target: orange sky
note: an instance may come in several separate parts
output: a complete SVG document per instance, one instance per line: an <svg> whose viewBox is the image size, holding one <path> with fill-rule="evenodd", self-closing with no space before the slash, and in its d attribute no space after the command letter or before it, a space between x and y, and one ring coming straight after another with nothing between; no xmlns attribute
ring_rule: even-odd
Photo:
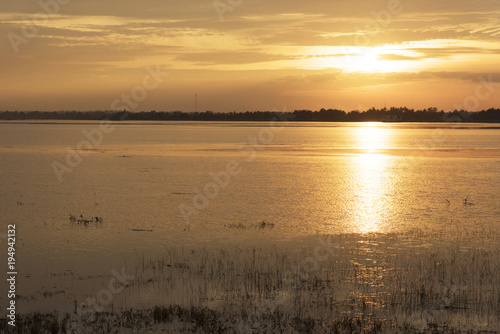
<svg viewBox="0 0 500 334"><path fill-rule="evenodd" d="M182 1L160 0L130 1L107 1L47 0L43 1L7 0L0 5L0 72L0 110L105 110L125 104L115 102L134 90L139 91L148 72L145 67L159 68L168 74L157 88L148 90L144 99L133 101L130 110L194 110L194 93L198 94L198 110L228 111L339 108L346 110L388 106L429 107L433 106L447 110L458 107L471 110L500 107L500 8L497 0L464 1L358 0L345 1L203 0Z"/></svg>

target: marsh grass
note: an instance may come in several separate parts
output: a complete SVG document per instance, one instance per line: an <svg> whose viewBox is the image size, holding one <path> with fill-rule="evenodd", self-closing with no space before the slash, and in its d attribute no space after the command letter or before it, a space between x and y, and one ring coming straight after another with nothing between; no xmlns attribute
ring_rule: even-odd
<svg viewBox="0 0 500 334"><path fill-rule="evenodd" d="M272 229L276 226L274 225L276 224L263 221L262 222L248 226L241 223L235 224L237 223L232 223L225 225L225 227L233 229L247 229L251 228L260 229L264 229L269 228L267 229Z"/></svg>
<svg viewBox="0 0 500 334"><path fill-rule="evenodd" d="M170 247L160 256L153 258L137 256L134 282L102 312L96 313L95 321L89 322L79 318L74 312L24 315L21 321L23 328L40 325L50 333L57 328L63 334L71 325L83 329L82 333L92 333L92 329L100 328L102 333L140 332L231 333L384 333L494 333L500 331L500 249L495 234L462 234L449 239L444 235L432 235L421 230L406 234L336 235L331 240L336 246L328 256L316 261L303 261L312 258L317 242L281 247L245 248L194 248ZM0 329L6 330L6 324L1 322Z"/></svg>
<svg viewBox="0 0 500 334"><path fill-rule="evenodd" d="M72 222L77 224L78 225L88 226L91 223L100 223L104 220L103 219L102 217L94 216L87 218L82 215L78 216L80 217L75 217L74 215L70 214L69 219Z"/></svg>

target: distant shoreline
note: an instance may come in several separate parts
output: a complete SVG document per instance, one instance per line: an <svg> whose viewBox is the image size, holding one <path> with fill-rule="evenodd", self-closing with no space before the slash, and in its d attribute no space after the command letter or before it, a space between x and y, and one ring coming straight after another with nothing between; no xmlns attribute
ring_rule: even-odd
<svg viewBox="0 0 500 334"><path fill-rule="evenodd" d="M364 111L355 110L348 112L336 109L322 109L318 111L304 110L297 110L290 112L256 111L222 113L209 111L203 112L193 112L171 111L167 112L147 111L136 112L120 111L55 111L51 112L43 111L0 111L0 120L18 121L23 120L77 120L98 121L102 120L121 121L127 120L134 121L228 121L232 122L253 121L257 122L264 121L274 121L283 120L293 122L373 122L396 123L411 122L446 123L453 122L476 123L500 123L500 109L490 109L473 112L462 110L446 111L433 108L415 110L404 107L398 108L393 107L389 109L371 109Z"/></svg>
<svg viewBox="0 0 500 334"><path fill-rule="evenodd" d="M144 123L148 125L171 123L211 123L215 124L220 123L265 123L270 121L268 120L146 120L134 120L96 119L0 119L0 124L38 124L47 125L51 124L55 125L74 124L96 124L96 122L105 121L110 121L117 124L126 125L131 125ZM500 121L458 121L453 122L439 121L406 121L396 122L374 121L328 121L306 120L290 120L286 122L297 123L326 124L335 124L350 123L354 124L361 123L399 124L408 124L408 125L421 123L438 125L441 124L445 125L448 124L460 124L464 125L471 124L492 124L492 127L480 127L483 129L500 129L500 126L493 126L493 124L500 124Z"/></svg>

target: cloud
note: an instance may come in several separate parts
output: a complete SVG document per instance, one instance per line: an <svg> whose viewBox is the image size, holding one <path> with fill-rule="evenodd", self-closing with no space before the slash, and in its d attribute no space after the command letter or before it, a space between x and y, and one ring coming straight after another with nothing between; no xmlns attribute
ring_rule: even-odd
<svg viewBox="0 0 500 334"><path fill-rule="evenodd" d="M431 78L453 79L456 80L468 81L476 83L491 79L492 82L500 82L500 72L487 73L485 72L481 73L465 72L440 72L437 71L433 72L420 72L417 77L424 79Z"/></svg>
<svg viewBox="0 0 500 334"><path fill-rule="evenodd" d="M282 60L295 59L298 57L274 54L252 51L245 51L241 52L233 51L228 51L224 52L209 52L187 53L176 56L176 60L192 62L201 65L209 65L238 64L247 64Z"/></svg>
<svg viewBox="0 0 500 334"><path fill-rule="evenodd" d="M387 16L389 0L313 0L309 1L245 0L224 15L224 20L220 21L212 1L145 0L140 2L130 0L70 1L59 7L46 23L37 25L38 33L21 46L19 55L14 53L7 38L1 39L0 86L6 96L19 96L10 103L21 105L32 96L39 98L46 93L54 100L74 89L75 104L82 103L96 94L112 98L117 91L135 86L141 79L141 72L148 65L158 64L172 72L171 79L177 84L172 98L178 100L176 105L182 106L181 90L210 90L213 96L226 96L214 90L238 90L238 94L228 99L244 98L243 90L248 87L249 101L258 100L264 88L267 101L293 96L314 95L314 90L326 98L329 93L354 91L364 95L363 89L387 85L411 85L431 81L471 84L490 69L496 81L500 70L496 57L500 52L500 13L497 0L468 1L444 0L438 2L427 0L418 1L400 0L403 12ZM0 17L0 35L11 33L22 35L23 26L34 19L42 9L37 1L19 0L3 2ZM399 73L343 73L341 61L347 55L359 55L362 61L369 61L370 50L375 50L382 67L397 64Z"/></svg>
<svg viewBox="0 0 500 334"><path fill-rule="evenodd" d="M409 56L394 54L382 54L384 55L380 55L379 58L381 60L395 61L404 60L417 60L422 59L422 57L416 56Z"/></svg>
<svg viewBox="0 0 500 334"><path fill-rule="evenodd" d="M409 48L406 50L417 53L422 54L422 58L447 58L458 55L471 54L500 54L500 49L495 48L491 49L486 49L474 47L446 47L442 48L434 47L429 48Z"/></svg>

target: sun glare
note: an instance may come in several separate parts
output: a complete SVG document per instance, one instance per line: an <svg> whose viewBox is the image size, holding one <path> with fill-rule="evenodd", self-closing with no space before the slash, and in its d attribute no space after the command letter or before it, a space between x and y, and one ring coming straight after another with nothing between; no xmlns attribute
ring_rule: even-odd
<svg viewBox="0 0 500 334"><path fill-rule="evenodd" d="M350 55L343 56L343 63L342 70L350 72L378 72L382 73L393 72L408 71L413 66L412 61L396 60L384 60L380 58L387 53L382 50L379 50L375 48L363 48Z"/></svg>
<svg viewBox="0 0 500 334"><path fill-rule="evenodd" d="M385 200L384 194L391 185L385 180L387 179L385 174L388 167L389 161L387 155L377 154L360 154L353 158L352 163L352 171L356 176L353 183L353 189L355 189L357 200L352 203L351 214L351 221L356 232L363 233L367 233L380 232L384 230L385 220L384 216Z"/></svg>
<svg viewBox="0 0 500 334"><path fill-rule="evenodd" d="M367 52L352 56L350 59L347 59L348 63L346 68L355 71L366 72L377 71L382 69L381 62L379 59L379 55L373 52Z"/></svg>
<svg viewBox="0 0 500 334"><path fill-rule="evenodd" d="M415 71L425 65L420 59L418 54L397 46L391 45L390 46L370 47L328 47L314 48L309 50L312 57L307 59L307 62L303 64L304 67L321 68L335 68L340 69L346 72L385 73Z"/></svg>
<svg viewBox="0 0 500 334"><path fill-rule="evenodd" d="M351 162L352 179L351 184L352 188L356 193L356 201L351 202L351 221L353 225L353 230L362 233L370 233L383 231L385 227L385 214L384 208L387 206L385 194L392 185L388 181L387 169L390 164L390 158L386 155L379 152L386 147L391 140L390 135L390 129L386 128L382 123L370 122L368 123L361 123L355 126L352 133L355 148L362 151L353 156Z"/></svg>
<svg viewBox="0 0 500 334"><path fill-rule="evenodd" d="M364 153L375 153L380 150L386 147L389 133L388 134L389 129L385 128L382 123L372 122L365 123L361 123L361 126L355 128L354 135L355 144L356 148L363 150Z"/></svg>

